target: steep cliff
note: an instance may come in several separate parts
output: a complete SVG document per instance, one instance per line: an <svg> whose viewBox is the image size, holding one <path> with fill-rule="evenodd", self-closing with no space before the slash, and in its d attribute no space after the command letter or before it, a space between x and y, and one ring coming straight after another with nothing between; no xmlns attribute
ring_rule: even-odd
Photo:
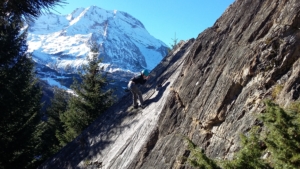
<svg viewBox="0 0 300 169"><path fill-rule="evenodd" d="M212 27L207 29L199 35L195 41L183 42L162 61L151 73L152 78L143 89L145 98L149 100L149 106L142 110L135 112L127 110L131 103L129 95L125 96L117 105L113 107L101 117L75 140L64 148L54 157L41 166L41 168L74 168L78 167L103 168L192 168L184 162L189 155L188 148L183 138L187 137L202 148L209 157L220 159L231 159L233 155L239 148L239 135L248 131L255 124L260 123L255 117L264 110L263 100L269 98L273 99L283 107L293 100L299 99L300 75L300 0L236 0L215 23ZM281 90L273 91L280 86ZM154 88L161 85L159 89Z"/></svg>
<svg viewBox="0 0 300 169"><path fill-rule="evenodd" d="M274 99L283 106L294 100L299 99L300 65L300 1L294 0L237 0L231 5L212 27L206 30L199 35L186 59L179 77L174 83L174 91L169 94L168 101L161 113L158 125L158 141L145 159L137 158L130 168L162 168L184 168L183 157L189 155L186 145L182 138L185 136L204 149L206 154L211 157L221 159L230 159L239 146L239 135L248 131L253 124L257 123L256 116L264 109L263 100L272 97L272 91L279 85L283 87L277 94Z"/></svg>

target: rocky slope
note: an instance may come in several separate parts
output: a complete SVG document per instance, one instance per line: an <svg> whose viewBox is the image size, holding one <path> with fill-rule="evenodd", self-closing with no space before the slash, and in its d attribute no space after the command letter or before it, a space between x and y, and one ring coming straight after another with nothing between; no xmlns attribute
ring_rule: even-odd
<svg viewBox="0 0 300 169"><path fill-rule="evenodd" d="M133 110L129 107L132 105L130 94L126 95L117 103L113 106L97 120L91 125L79 136L60 151L54 158L50 159L39 168L97 168L101 166L104 168L127 168L143 146L149 136L156 138L155 130L160 113L164 105L165 105L168 94L172 89L171 87L175 79L178 77L184 61L184 54L189 52L193 40L186 42L181 42L178 46L177 50L173 51L168 57L164 58L161 62L151 73L151 77L145 86L141 89L144 94L145 101L148 105L145 109L137 110Z"/></svg>
<svg viewBox="0 0 300 169"><path fill-rule="evenodd" d="M207 29L198 36L196 40L183 43L160 63L151 73L152 78L144 88L144 97L151 101L148 107L137 112L128 111L130 95L125 96L124 98L101 117L75 140L64 148L53 158L43 164L40 168L96 168L102 166L102 168L193 168L184 162L189 153L184 137L187 137L202 148L209 157L220 159L231 159L233 155L239 148L239 135L248 131L255 124L259 123L255 116L264 110L263 100L269 98L273 99L282 106L286 106L289 102L299 99L300 75L300 0L236 0L215 23L212 27ZM162 90L155 90L155 86L162 83ZM273 91L281 85L282 90Z"/></svg>
<svg viewBox="0 0 300 169"><path fill-rule="evenodd" d="M161 113L158 125L158 139L155 145L147 157L140 162L138 157L131 168L147 168L154 165L158 168L182 168L181 156L188 156L187 148L180 136L186 136L203 148L208 156L221 159L230 158L239 147L239 135L248 131L253 124L257 123L255 116L263 110L263 99L270 98L273 89L278 85L282 84L283 88L275 100L284 106L292 100L299 99L300 39L300 14L299 1L293 0L267 0L263 1L257 0L238 0L232 4L214 25L199 35L186 59L181 75L174 83L174 92L169 95L170 104L165 106Z"/></svg>

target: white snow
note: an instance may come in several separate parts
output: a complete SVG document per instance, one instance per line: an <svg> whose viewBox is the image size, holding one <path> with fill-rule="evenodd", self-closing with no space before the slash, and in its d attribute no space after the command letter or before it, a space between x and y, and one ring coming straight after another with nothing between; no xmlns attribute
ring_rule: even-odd
<svg viewBox="0 0 300 169"><path fill-rule="evenodd" d="M68 90L68 88L67 88L64 86L63 86L58 82L52 78L48 77L44 78L40 78L43 80L47 81L48 84L52 86L56 86L63 89Z"/></svg>
<svg viewBox="0 0 300 169"><path fill-rule="evenodd" d="M35 23L30 24L27 41L28 45L28 52L32 52L34 60L49 65L58 69L65 69L69 67L77 68L86 63L86 57L90 50L91 44L95 42L101 44L100 55L104 55L108 58L109 62L104 63L107 70L114 71L114 69L128 71L136 71L134 65L128 61L136 61L143 65L142 59L147 64L143 66L151 71L163 58L162 54L155 50L167 45L150 35L140 22L125 12L121 12L116 10L108 11L95 6L85 8L77 8L73 13L64 16L51 13L43 15L36 20Z"/></svg>

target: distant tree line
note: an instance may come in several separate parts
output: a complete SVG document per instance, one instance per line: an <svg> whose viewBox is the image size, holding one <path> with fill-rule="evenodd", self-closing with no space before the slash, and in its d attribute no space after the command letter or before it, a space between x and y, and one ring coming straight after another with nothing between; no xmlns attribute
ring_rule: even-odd
<svg viewBox="0 0 300 169"><path fill-rule="evenodd" d="M26 39L27 31L24 27L24 22L39 16L45 10L49 9L55 5L63 4L65 0L1 0L0 11L0 110L1 114L0 119L0 169L35 168L48 158L58 151L64 145L71 141L106 109L113 103L112 90L102 90L107 82L106 78L102 76L98 66L100 62L98 58L97 46L95 44L90 52L89 63L83 70L81 75L82 83L76 82L72 87L74 94L70 94L56 88L54 97L51 104L43 114L41 111L42 105L41 100L42 92L37 79L34 73L34 64L30 55L27 51Z"/></svg>

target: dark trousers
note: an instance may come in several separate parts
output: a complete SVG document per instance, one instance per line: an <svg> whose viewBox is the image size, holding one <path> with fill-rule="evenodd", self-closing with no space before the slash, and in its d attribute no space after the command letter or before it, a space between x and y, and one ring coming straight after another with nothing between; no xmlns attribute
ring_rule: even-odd
<svg viewBox="0 0 300 169"><path fill-rule="evenodd" d="M142 94L138 87L137 86L134 82L130 81L128 84L128 88L131 92L133 96L133 104L134 106L138 106L137 99L139 99L140 104L143 105L143 99Z"/></svg>

